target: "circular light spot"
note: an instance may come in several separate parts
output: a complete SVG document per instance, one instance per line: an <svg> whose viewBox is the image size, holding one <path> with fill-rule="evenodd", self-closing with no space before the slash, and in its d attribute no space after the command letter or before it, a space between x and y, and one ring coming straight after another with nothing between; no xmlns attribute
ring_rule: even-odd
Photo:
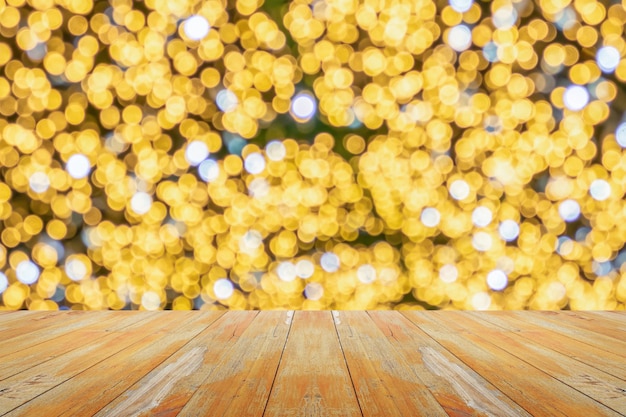
<svg viewBox="0 0 626 417"><path fill-rule="evenodd" d="M78 281L82 280L87 277L88 269L86 265L78 259L73 259L66 263L65 267L65 271L68 277L73 281Z"/></svg>
<svg viewBox="0 0 626 417"><path fill-rule="evenodd" d="M470 47L472 42L472 37L470 29L465 25L458 25L451 28L448 33L448 43L452 49L458 52L462 52Z"/></svg>
<svg viewBox="0 0 626 417"><path fill-rule="evenodd" d="M553 302L557 302L563 299L566 295L566 289L564 285L560 282L553 282L551 283L550 283L547 289L548 296Z"/></svg>
<svg viewBox="0 0 626 417"><path fill-rule="evenodd" d="M263 178L255 178L250 184L248 188L249 195L255 198L262 198L268 195L270 188L268 181Z"/></svg>
<svg viewBox="0 0 626 417"><path fill-rule="evenodd" d="M161 303L161 299L159 295L155 292L151 291L147 291L143 293L141 300L141 305L147 310L154 311L159 309Z"/></svg>
<svg viewBox="0 0 626 417"><path fill-rule="evenodd" d="M183 30L186 36L190 39L196 41L202 40L206 36L208 35L210 28L209 22L202 16L198 15L194 15L185 20L183 27Z"/></svg>
<svg viewBox="0 0 626 417"><path fill-rule="evenodd" d="M498 47L496 43L490 41L486 43L482 50L483 56L490 62L496 62L498 61L498 57L497 53L498 51Z"/></svg>
<svg viewBox="0 0 626 417"><path fill-rule="evenodd" d="M240 241L240 250L244 252L253 252L261 246L263 242L263 238L260 232L254 230L250 230L244 234Z"/></svg>
<svg viewBox="0 0 626 417"><path fill-rule="evenodd" d="M81 154L73 154L68 160L66 165L66 169L70 176L75 179L81 179L86 177L89 175L91 167L89 159L85 155Z"/></svg>
<svg viewBox="0 0 626 417"><path fill-rule="evenodd" d="M131 199L130 205L132 210L136 213L142 215L148 212L150 209L153 201L151 196L144 192L136 192Z"/></svg>
<svg viewBox="0 0 626 417"><path fill-rule="evenodd" d="M597 51L596 58L597 63L599 68L604 72L608 73L612 73L616 69L620 62L621 58L619 51L615 47L609 46L604 46Z"/></svg>
<svg viewBox="0 0 626 417"><path fill-rule="evenodd" d="M198 168L198 172L201 178L206 182L210 182L214 181L218 178L220 170L217 162L213 160L209 159L203 161Z"/></svg>
<svg viewBox="0 0 626 417"><path fill-rule="evenodd" d="M512 27L516 23L518 15L516 9L509 5L497 9L491 18L495 27L502 30L506 30Z"/></svg>
<svg viewBox="0 0 626 417"><path fill-rule="evenodd" d="M519 236L520 228L516 221L509 219L501 222L499 226L499 233L502 239L506 241L512 241L514 240Z"/></svg>
<svg viewBox="0 0 626 417"><path fill-rule="evenodd" d="M590 98L589 94L586 88L582 86L578 85L571 85L566 89L563 97L563 101L566 108L572 111L579 111L583 109L588 103Z"/></svg>
<svg viewBox="0 0 626 417"><path fill-rule="evenodd" d="M428 227L435 227L439 224L441 217L439 212L436 208L428 207L423 209L420 219L423 224Z"/></svg>
<svg viewBox="0 0 626 417"><path fill-rule="evenodd" d="M462 180L455 180L450 186L449 192L452 197L457 200L464 200L469 196L470 192L470 188L466 181Z"/></svg>
<svg viewBox="0 0 626 417"><path fill-rule="evenodd" d="M470 10L471 6L472 6L473 2L472 0L450 0L449 2L452 9L460 13L464 13Z"/></svg>
<svg viewBox="0 0 626 417"><path fill-rule="evenodd" d="M491 298L488 293L484 292L478 292L472 296L471 303L473 310L486 310L490 307L491 303Z"/></svg>
<svg viewBox="0 0 626 417"><path fill-rule="evenodd" d="M29 285L34 283L38 280L40 273L39 269L35 263L29 260L26 260L19 263L16 270L17 279L24 284Z"/></svg>
<svg viewBox="0 0 626 417"><path fill-rule="evenodd" d="M340 265L340 261L338 256L332 252L326 252L321 256L320 263L321 267L327 272L335 272L339 269Z"/></svg>
<svg viewBox="0 0 626 417"><path fill-rule="evenodd" d="M197 166L209 157L209 151L207 145L202 141L195 140L189 143L185 151L185 158L191 166Z"/></svg>
<svg viewBox="0 0 626 417"><path fill-rule="evenodd" d="M0 273L0 294L4 292L8 287L9 283L7 278L5 274L1 272Z"/></svg>
<svg viewBox="0 0 626 417"><path fill-rule="evenodd" d="M42 172L35 172L30 176L29 181L29 185L32 190L37 193L43 193L48 190L50 184L50 180L46 173Z"/></svg>
<svg viewBox="0 0 626 417"><path fill-rule="evenodd" d="M456 266L451 264L447 264L442 266L439 270L439 276L440 280L446 283L452 283L456 281L458 277L458 270Z"/></svg>
<svg viewBox="0 0 626 417"><path fill-rule="evenodd" d="M296 267L293 263L289 262L281 262L277 269L277 274L279 278L283 281L288 282L295 280L297 276Z"/></svg>
<svg viewBox="0 0 626 417"><path fill-rule="evenodd" d="M472 238L472 244L475 249L479 251L487 251L491 249L492 245L492 238L490 234L486 232L480 231L474 234Z"/></svg>
<svg viewBox="0 0 626 417"><path fill-rule="evenodd" d="M293 115L300 121L307 121L312 118L315 113L316 109L316 103L314 98L310 94L306 93L299 93L293 98L291 105L291 110Z"/></svg>
<svg viewBox="0 0 626 417"><path fill-rule="evenodd" d="M224 300L230 298L234 293L234 288L233 283L229 280L225 278L221 278L216 281L213 286L213 290L215 295L217 299Z"/></svg>
<svg viewBox="0 0 626 417"><path fill-rule="evenodd" d="M611 187L609 183L605 180L601 179L596 179L591 183L589 191L592 198L598 201L603 201L609 198L611 194Z"/></svg>
<svg viewBox="0 0 626 417"><path fill-rule="evenodd" d="M562 219L567 222L571 222L576 220L579 216L581 211L579 203L576 200L568 199L561 202L558 209L559 214Z"/></svg>
<svg viewBox="0 0 626 417"><path fill-rule="evenodd" d="M498 269L496 269L489 272L487 276L487 284L492 290L497 291L503 290L507 286L508 282L508 278L506 274L502 271Z"/></svg>
<svg viewBox="0 0 626 417"><path fill-rule="evenodd" d="M313 275L315 267L314 267L313 263L308 260L301 260L296 263L296 275L301 278L303 279L307 279L311 277Z"/></svg>
<svg viewBox="0 0 626 417"><path fill-rule="evenodd" d="M216 97L216 103L219 109L224 112L230 112L236 109L238 104L238 99L234 92L227 89L219 91Z"/></svg>
<svg viewBox="0 0 626 417"><path fill-rule="evenodd" d="M485 227L489 225L493 219L493 215L491 210L488 207L480 206L474 209L472 213L472 221L475 226L480 227Z"/></svg>
<svg viewBox="0 0 626 417"><path fill-rule="evenodd" d="M376 279L376 269L372 265L368 264L364 264L359 267L357 271L357 277L360 282L364 284L368 284L373 283Z"/></svg>
<svg viewBox="0 0 626 417"><path fill-rule="evenodd" d="M313 282L315 283L310 283L305 286L304 293L305 297L310 300L315 301L316 301L322 298L324 294L324 290L321 284L317 283Z"/></svg>
<svg viewBox="0 0 626 417"><path fill-rule="evenodd" d="M626 122L624 122L619 125L618 126L615 133L615 137L617 142L622 148L626 148Z"/></svg>
<svg viewBox="0 0 626 417"><path fill-rule="evenodd" d="M265 159L262 154L258 153L251 153L246 157L244 162L244 166L247 172L254 175L262 173L265 169L266 164Z"/></svg>
<svg viewBox="0 0 626 417"><path fill-rule="evenodd" d="M284 159L286 155L286 149L284 145L281 141L275 140L268 143L265 148L268 159L275 161L280 161Z"/></svg>

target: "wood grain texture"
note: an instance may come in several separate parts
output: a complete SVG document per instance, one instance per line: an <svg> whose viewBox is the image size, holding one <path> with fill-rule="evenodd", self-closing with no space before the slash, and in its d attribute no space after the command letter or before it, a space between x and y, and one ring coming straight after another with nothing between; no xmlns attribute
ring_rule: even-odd
<svg viewBox="0 0 626 417"><path fill-rule="evenodd" d="M264 416L293 416L322 417L358 416L362 415L341 349L330 311L299 311L294 314L292 326L265 412Z"/></svg>
<svg viewBox="0 0 626 417"><path fill-rule="evenodd" d="M574 416L626 416L626 312L541 312L363 311L131 312L119 312L0 312L0 415L29 417L88 416L108 417L231 416L331 417L336 416Z"/></svg>

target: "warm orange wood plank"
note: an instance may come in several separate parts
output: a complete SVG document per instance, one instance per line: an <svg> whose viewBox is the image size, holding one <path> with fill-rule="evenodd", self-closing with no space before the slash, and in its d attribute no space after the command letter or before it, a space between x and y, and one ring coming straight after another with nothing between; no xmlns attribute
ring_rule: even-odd
<svg viewBox="0 0 626 417"><path fill-rule="evenodd" d="M463 323L463 329L471 332L489 343L493 344L562 382L574 388L598 402L619 413L626 414L626 382L575 359L565 356L519 336L516 332L512 332L496 328L472 315L456 312L449 312L449 314L439 316L445 319L445 324L450 326L454 323Z"/></svg>
<svg viewBox="0 0 626 417"><path fill-rule="evenodd" d="M609 352L622 357L626 358L626 351L624 348L624 338L620 340L597 333L592 334L579 327L572 325L563 321L548 319L554 316L554 312L542 312L538 315L537 312L515 311L507 312L522 321L527 321L549 330L553 332L562 334L579 341Z"/></svg>
<svg viewBox="0 0 626 417"><path fill-rule="evenodd" d="M123 315L110 315L94 322L88 322L89 326L82 327L75 331L63 333L58 337L51 339L45 335L44 331L27 334L31 337L25 337L20 340L12 339L8 344L13 352L4 355L0 361L0 380L4 379L76 349L81 349L84 345L106 336L114 331L119 331L130 326L130 328L143 318L140 322L162 321L163 317L150 314L142 315L135 314L131 315L121 314Z"/></svg>
<svg viewBox="0 0 626 417"><path fill-rule="evenodd" d="M154 362L163 360L162 354L171 354L169 348L177 348L186 341L179 338L192 336L206 327L203 322L217 318L213 315L163 314L162 319L151 323L150 327L135 331L111 332L111 336L99 339L65 355L32 368L20 374L0 382L0 410L13 410L9 415L29 416L41 414L41 410L46 409L46 416L71 415L91 415L97 410L81 412L82 406L91 409L104 406L134 381L129 374L145 367L152 369ZM170 333L166 330L176 326L177 332Z"/></svg>
<svg viewBox="0 0 626 417"><path fill-rule="evenodd" d="M121 415L170 416L177 415L208 375L215 371L221 357L229 354L233 346L252 322L259 312L252 311L230 312L222 316L165 361L151 371L113 401L98 412L97 416L103 417Z"/></svg>
<svg viewBox="0 0 626 417"><path fill-rule="evenodd" d="M291 323L293 312L277 311L264 311L259 314L233 347L223 355L216 367L201 384L178 416L259 416L263 414L285 344Z"/></svg>
<svg viewBox="0 0 626 417"><path fill-rule="evenodd" d="M626 312L600 311L586 311L584 312L578 312L579 314L581 313L585 316L589 315L598 320L609 323L613 326L622 330L626 331Z"/></svg>
<svg viewBox="0 0 626 417"><path fill-rule="evenodd" d="M479 319L509 331L514 332L520 336L574 359L578 360L621 379L626 380L626 362L623 357L579 341L559 333L554 332L540 326L524 321L505 312L467 312L463 314L474 316Z"/></svg>
<svg viewBox="0 0 626 417"><path fill-rule="evenodd" d="M396 416L419 415L425 410L429 410L429 416L448 416L444 410L435 399L427 387L410 368L403 358L388 341L385 336L376 326L366 312L349 311L343 312L333 312L335 324L361 409L364 416Z"/></svg>
<svg viewBox="0 0 626 417"><path fill-rule="evenodd" d="M624 330L617 327L617 325L610 322L599 317L595 317L584 312L565 311L563 312L550 311L545 313L545 319L560 324L564 324L571 325L584 330L591 332L590 335L599 334L613 338L619 341L624 341Z"/></svg>
<svg viewBox="0 0 626 417"><path fill-rule="evenodd" d="M449 312L441 311L421 312L409 311L403 313L406 317L436 340L451 352L521 406L532 415L567 416L579 415L584 416L619 416L619 414L576 390L559 382L543 371L532 366L504 350L465 330L462 322L445 319Z"/></svg>
<svg viewBox="0 0 626 417"><path fill-rule="evenodd" d="M330 311L297 311L294 315L292 326L264 416L305 416L309 417L328 416L361 416L361 414L352 383L342 354Z"/></svg>
<svg viewBox="0 0 626 417"><path fill-rule="evenodd" d="M368 313L375 325L383 332L390 342L402 355L409 366L428 387L432 394L450 416L458 417L481 416L487 415L496 416L530 416L523 409L498 390L490 383L457 358L397 311L370 311Z"/></svg>

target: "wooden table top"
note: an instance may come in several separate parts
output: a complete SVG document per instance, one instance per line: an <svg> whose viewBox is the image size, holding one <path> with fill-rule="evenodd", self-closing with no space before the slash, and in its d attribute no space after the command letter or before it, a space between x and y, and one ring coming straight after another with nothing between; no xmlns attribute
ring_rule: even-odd
<svg viewBox="0 0 626 417"><path fill-rule="evenodd" d="M333 312L329 311L151 312L26 312L0 313L0 414L11 416L295 416L563 416L626 416L626 312L533 312L371 311Z"/></svg>

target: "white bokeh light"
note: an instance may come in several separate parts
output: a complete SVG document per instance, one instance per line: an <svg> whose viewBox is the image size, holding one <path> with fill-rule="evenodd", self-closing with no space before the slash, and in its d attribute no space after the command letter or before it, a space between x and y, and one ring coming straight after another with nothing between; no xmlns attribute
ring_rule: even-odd
<svg viewBox="0 0 626 417"><path fill-rule="evenodd" d="M449 0L450 5L455 12L464 13L468 11L469 11L473 3L473 0Z"/></svg>
<svg viewBox="0 0 626 417"><path fill-rule="evenodd" d="M91 166L89 159L85 155L81 154L73 154L68 160L66 164L66 169L70 176L75 179L81 179L86 177L90 174Z"/></svg>
<svg viewBox="0 0 626 417"><path fill-rule="evenodd" d="M471 303L473 310L486 310L490 307L491 303L491 298L489 294L485 292L478 292L472 296Z"/></svg>
<svg viewBox="0 0 626 417"><path fill-rule="evenodd" d="M142 215L146 213L150 210L153 201L151 196L145 192L136 192L131 199L130 206L133 211L138 214Z"/></svg>
<svg viewBox="0 0 626 417"><path fill-rule="evenodd" d="M520 231L520 227L516 221L508 219L501 222L499 226L499 233L502 239L506 241L511 241L515 240L518 236Z"/></svg>
<svg viewBox="0 0 626 417"><path fill-rule="evenodd" d="M37 193L43 193L47 191L50 186L50 180L47 174L39 171L32 174L29 178L29 185L32 190Z"/></svg>
<svg viewBox="0 0 626 417"><path fill-rule="evenodd" d="M458 52L464 51L470 47L472 42L472 37L471 30L465 25L458 25L451 28L448 33L448 43L452 49Z"/></svg>
<svg viewBox="0 0 626 417"><path fill-rule="evenodd" d="M194 15L185 20L183 26L183 30L185 34L189 39L197 41L201 40L208 35L210 29L210 25L206 18L200 15Z"/></svg>
<svg viewBox="0 0 626 417"><path fill-rule="evenodd" d="M201 178L206 182L211 182L216 180L219 176L220 171L218 163L213 160L209 159L203 161L198 168L198 172Z"/></svg>
<svg viewBox="0 0 626 417"><path fill-rule="evenodd" d="M316 109L316 103L314 98L310 94L306 93L299 93L293 98L291 106L291 111L294 116L298 119L302 121L307 121L312 118L315 113Z"/></svg>
<svg viewBox="0 0 626 417"><path fill-rule="evenodd" d="M286 154L286 149L284 145L281 141L275 140L268 143L265 148L266 154L268 158L272 161L281 161L285 158Z"/></svg>
<svg viewBox="0 0 626 417"><path fill-rule="evenodd" d="M160 306L161 302L160 295L153 291L147 291L143 293L141 300L141 304L146 310L153 311L158 310Z"/></svg>
<svg viewBox="0 0 626 417"><path fill-rule="evenodd" d="M563 101L566 108L572 111L579 111L585 108L588 103L590 98L589 93L585 87L578 85L572 85L567 87L564 93L563 97Z"/></svg>
<svg viewBox="0 0 626 417"><path fill-rule="evenodd" d="M516 9L510 5L506 5L498 9L493 13L492 18L493 23L496 28L502 30L506 30L512 27L516 23L518 15Z"/></svg>
<svg viewBox="0 0 626 417"><path fill-rule="evenodd" d="M35 283L39 279L40 271L37 265L33 262L29 260L24 260L19 263L16 270L17 279L22 283L28 285Z"/></svg>
<svg viewBox="0 0 626 417"><path fill-rule="evenodd" d="M626 122L623 122L617 126L615 133L615 137L617 142L622 148L626 148Z"/></svg>
<svg viewBox="0 0 626 417"><path fill-rule="evenodd" d="M466 181L462 180L455 180L450 186L449 191L450 195L456 200L462 200L466 199L469 195L471 191L469 185Z"/></svg>
<svg viewBox="0 0 626 417"><path fill-rule="evenodd" d="M504 289L508 284L508 278L506 274L502 271L498 269L496 269L489 272L487 276L487 284L492 290L496 291L500 291Z"/></svg>
<svg viewBox="0 0 626 417"><path fill-rule="evenodd" d="M266 163L265 159L261 153L255 153L250 154L245 158L244 165L245 170L249 173L254 175L262 173L265 169Z"/></svg>
<svg viewBox="0 0 626 417"><path fill-rule="evenodd" d="M185 158L191 166L196 166L200 164L209 157L209 150L207 146L203 141L196 140L189 143L186 148L185 153Z"/></svg>
<svg viewBox="0 0 626 417"><path fill-rule="evenodd" d="M225 278L221 278L216 281L213 286L213 290L215 295L217 299L224 300L230 298L234 293L234 288L233 284L229 279Z"/></svg>
<svg viewBox="0 0 626 417"><path fill-rule="evenodd" d="M373 283L376 279L376 269L372 265L368 264L364 264L359 267L357 271L357 277L360 282L364 284L368 284Z"/></svg>
<svg viewBox="0 0 626 417"><path fill-rule="evenodd" d="M296 272L297 276L303 279L307 279L311 277L314 273L315 267L311 261L305 259L298 261L296 264Z"/></svg>
<svg viewBox="0 0 626 417"><path fill-rule="evenodd" d="M260 247L263 243L263 238L260 232L254 230L250 230L244 234L240 241L240 249L242 252L249 253L253 252Z"/></svg>
<svg viewBox="0 0 626 417"><path fill-rule="evenodd" d="M478 231L473 235L472 240L472 244L475 249L479 251L489 251L492 246L493 240L490 234L482 231Z"/></svg>
<svg viewBox="0 0 626 417"><path fill-rule="evenodd" d="M320 263L321 267L327 272L335 272L339 269L340 265L340 261L338 256L332 252L326 252L321 256Z"/></svg>
<svg viewBox="0 0 626 417"><path fill-rule="evenodd" d="M601 70L606 73L612 73L616 69L620 62L621 58L620 53L615 47L611 46L604 46L597 51L596 57L596 61L598 65Z"/></svg>
<svg viewBox="0 0 626 417"><path fill-rule="evenodd" d="M314 301L316 301L322 298L324 294L324 290L321 284L314 282L306 285L304 290L304 294L307 299Z"/></svg>
<svg viewBox="0 0 626 417"><path fill-rule="evenodd" d="M598 201L603 201L609 198L611 194L611 187L609 183L605 180L601 179L596 179L591 183L589 191L592 198Z"/></svg>
<svg viewBox="0 0 626 417"><path fill-rule="evenodd" d="M249 195L255 198L262 198L268 195L270 190L270 185L266 179L262 178L255 178L248 187Z"/></svg>
<svg viewBox="0 0 626 417"><path fill-rule="evenodd" d="M439 211L435 208L431 207L427 207L422 211L420 219L423 224L428 227L435 227L439 224L441 217Z"/></svg>
<svg viewBox="0 0 626 417"><path fill-rule="evenodd" d="M458 277L458 270L456 266L451 264L447 264L442 266L439 270L439 276L440 280L446 283L452 283L456 281Z"/></svg>
<svg viewBox="0 0 626 417"><path fill-rule="evenodd" d="M280 280L287 282L291 282L297 278L296 269L295 265L291 262L281 262L277 268L276 272Z"/></svg>
<svg viewBox="0 0 626 417"><path fill-rule="evenodd" d="M238 99L234 92L227 89L219 91L216 97L216 103L219 109L224 112L230 112L236 109L238 104Z"/></svg>
<svg viewBox="0 0 626 417"><path fill-rule="evenodd" d="M564 221L569 222L575 221L579 217L581 210L579 203L576 200L568 199L561 202L558 208L559 215Z"/></svg>
<svg viewBox="0 0 626 417"><path fill-rule="evenodd" d="M86 278L88 273L88 268L84 263L77 259L73 259L66 263L65 267L65 271L68 277L73 281L78 281L82 280Z"/></svg>
<svg viewBox="0 0 626 417"><path fill-rule="evenodd" d="M475 226L480 227L484 227L488 226L491 222L493 218L493 214L491 210L487 207L483 206L479 206L474 209L472 213L472 221Z"/></svg>
<svg viewBox="0 0 626 417"><path fill-rule="evenodd" d="M8 279L4 273L0 272L0 294L1 294L7 289L9 284Z"/></svg>
<svg viewBox="0 0 626 417"><path fill-rule="evenodd" d="M557 302L563 299L567 295L567 290L565 286L560 282L553 282L548 285L547 292L548 296L553 302Z"/></svg>

